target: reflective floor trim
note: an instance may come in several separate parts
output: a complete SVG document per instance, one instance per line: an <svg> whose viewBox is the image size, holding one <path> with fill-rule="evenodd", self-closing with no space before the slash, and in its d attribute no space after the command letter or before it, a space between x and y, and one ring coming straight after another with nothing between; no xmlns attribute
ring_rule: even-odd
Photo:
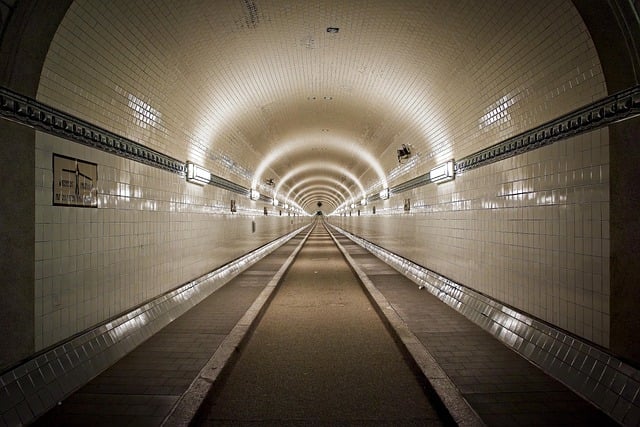
<svg viewBox="0 0 640 427"><path fill-rule="evenodd" d="M590 402L616 421L624 425L640 425L640 371L589 343L483 295L408 260L377 245L338 227L328 224L332 228L394 268L420 286L479 326L525 358Z"/></svg>

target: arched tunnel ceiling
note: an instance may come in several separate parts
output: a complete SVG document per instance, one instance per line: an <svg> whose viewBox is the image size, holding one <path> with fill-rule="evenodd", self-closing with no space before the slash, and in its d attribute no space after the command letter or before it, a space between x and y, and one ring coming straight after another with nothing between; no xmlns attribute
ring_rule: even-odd
<svg viewBox="0 0 640 427"><path fill-rule="evenodd" d="M594 49L584 25L570 1L521 2L517 7L512 0L462 1L438 0L337 0L317 1L241 0L176 2L172 0L123 1L84 0L73 2L53 41L43 70L38 99L180 159L196 162L220 175L253 187L263 187L264 180L273 178L278 194L309 194L333 206L336 202L322 195L323 188L304 193L304 185L289 191L300 181L317 184L315 178L333 181L338 192L351 194L356 203L367 190L377 191L391 183L387 177L398 166L396 148L409 143L422 173L439 162L470 153L553 117L558 108L568 111L593 99L588 90L562 98L563 82L576 85L600 75L592 59ZM401 175L393 175L398 181L417 175L417 169Z"/></svg>

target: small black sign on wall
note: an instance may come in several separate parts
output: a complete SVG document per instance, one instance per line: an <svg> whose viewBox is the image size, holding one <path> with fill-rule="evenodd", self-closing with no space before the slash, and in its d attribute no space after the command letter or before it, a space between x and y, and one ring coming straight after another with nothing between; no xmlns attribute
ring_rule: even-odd
<svg viewBox="0 0 640 427"><path fill-rule="evenodd" d="M98 208L97 187L98 176L97 171L97 164L57 154L53 154L52 160L53 174L53 184L52 188L53 196L53 205L60 206L68 206Z"/></svg>

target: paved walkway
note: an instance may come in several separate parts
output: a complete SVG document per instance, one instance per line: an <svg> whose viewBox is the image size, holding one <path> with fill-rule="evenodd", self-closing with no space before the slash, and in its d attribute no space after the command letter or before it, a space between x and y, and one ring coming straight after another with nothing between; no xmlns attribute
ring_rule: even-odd
<svg viewBox="0 0 640 427"><path fill-rule="evenodd" d="M210 400L203 406L198 425L327 425L400 425L432 426L443 425L440 415L424 391L431 388L420 381L367 297L360 284L324 227L318 225L311 234L225 381L215 387Z"/></svg>
<svg viewBox="0 0 640 427"><path fill-rule="evenodd" d="M202 412L203 423L262 424L255 414L242 418L243 411L268 403L271 421L289 412L289 424L302 424L311 419L319 423L332 417L354 424L392 424L397 425L439 423L422 392L424 388L402 361L404 354L391 344L380 320L352 283L355 278L334 253L335 248L321 227L317 227L298 264L294 263L281 288L228 376L227 388L215 388L207 404L216 409L213 413ZM478 327L363 249L342 236L336 237L437 361L485 423L490 426L543 425L616 425L613 421L562 385L539 370ZM217 291L38 420L36 426L159 426L221 344L305 236L299 235ZM405 390L411 407L403 406L394 395ZM243 365L242 358L265 361L250 368ZM359 360L345 360L345 354L358 352ZM276 390L290 394L284 399L274 398ZM268 373L266 367L280 368L280 374ZM264 353L281 355L268 362ZM304 351L288 352L300 343ZM231 392L242 393L234 398Z"/></svg>
<svg viewBox="0 0 640 427"><path fill-rule="evenodd" d="M617 425L614 421L560 383L547 375L460 314L442 302L425 290L419 290L418 286L370 253L347 238L336 233L335 237L351 256L431 354L485 423L490 426L600 426Z"/></svg>
<svg viewBox="0 0 640 427"><path fill-rule="evenodd" d="M300 234L251 267L163 329L118 362L68 398L60 405L36 421L35 426L160 426L179 398L187 389L238 321L242 317L303 238L304 234Z"/></svg>

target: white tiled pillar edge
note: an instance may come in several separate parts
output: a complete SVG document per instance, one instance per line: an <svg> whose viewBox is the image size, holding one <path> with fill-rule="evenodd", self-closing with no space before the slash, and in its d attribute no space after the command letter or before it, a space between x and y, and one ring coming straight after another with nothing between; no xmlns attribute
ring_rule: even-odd
<svg viewBox="0 0 640 427"><path fill-rule="evenodd" d="M461 285L336 226L327 224L357 244L363 247L416 283L481 327L547 373L563 383L617 421L625 425L640 418L640 372L622 361L589 343L491 299L465 286Z"/></svg>
<svg viewBox="0 0 640 427"><path fill-rule="evenodd" d="M261 259L268 255L309 226L309 224L281 237L217 269L92 330L81 334L23 363L0 377L0 420L7 426L28 424L53 407L60 401L127 354L147 339Z"/></svg>

